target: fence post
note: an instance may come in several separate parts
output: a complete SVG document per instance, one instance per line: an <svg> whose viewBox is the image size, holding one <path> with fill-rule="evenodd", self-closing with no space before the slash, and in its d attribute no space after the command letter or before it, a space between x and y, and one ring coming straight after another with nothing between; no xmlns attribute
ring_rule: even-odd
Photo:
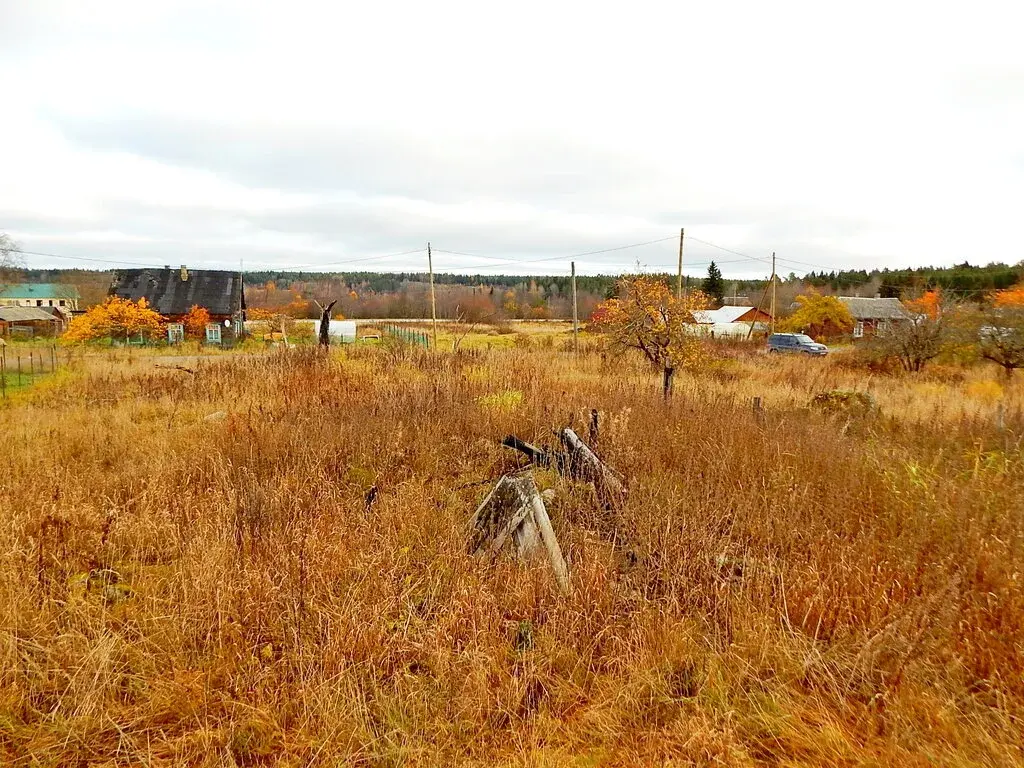
<svg viewBox="0 0 1024 768"><path fill-rule="evenodd" d="M755 396L752 402L753 412L755 420L758 425L762 425L764 422L764 411L762 403L762 398L759 396Z"/></svg>

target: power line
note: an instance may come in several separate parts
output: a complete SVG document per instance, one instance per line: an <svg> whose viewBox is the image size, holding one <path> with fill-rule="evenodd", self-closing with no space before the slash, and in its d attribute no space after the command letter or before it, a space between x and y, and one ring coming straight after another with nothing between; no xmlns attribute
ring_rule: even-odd
<svg viewBox="0 0 1024 768"><path fill-rule="evenodd" d="M396 257L421 253L425 253L425 247L401 252L359 258L330 262L320 262L311 264L297 265L292 265L292 269L299 269L311 267L326 266L333 266L379 260Z"/></svg>
<svg viewBox="0 0 1024 768"><path fill-rule="evenodd" d="M751 256L747 254L691 236L687 238L687 239L715 248L722 251L743 257L743 258L770 264L770 259Z"/></svg>
<svg viewBox="0 0 1024 768"><path fill-rule="evenodd" d="M130 261L122 261L96 258L92 257L83 257L31 251L19 249L14 252L21 254L51 258L65 259L89 262L106 263L118 265L125 265L147 267L155 267L156 265Z"/></svg>

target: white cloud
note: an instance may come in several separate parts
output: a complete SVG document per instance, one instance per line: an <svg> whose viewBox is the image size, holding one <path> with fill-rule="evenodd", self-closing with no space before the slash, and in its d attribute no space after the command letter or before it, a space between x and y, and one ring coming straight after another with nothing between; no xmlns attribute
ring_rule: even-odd
<svg viewBox="0 0 1024 768"><path fill-rule="evenodd" d="M5 83L7 118L0 123L4 184L0 186L0 224L31 250L162 263L171 249L197 263L236 263L240 255L282 266L408 250L431 240L443 248L525 260L667 237L683 225L696 237L746 252L839 268L1022 259L1014 224L1024 193L1024 56L1015 38L1024 14L1011 2L974 3L970 8L918 3L632 3L626 6L528 2L509 7L467 2L342 4L209 2L79 3L39 0L5 9L0 32L0 75ZM673 262L669 243L582 259L584 271ZM709 258L722 257L726 274L762 274L763 263L740 261L695 242L687 248L697 271ZM553 262L523 265L521 271L565 268ZM420 265L400 258L379 262L390 268Z"/></svg>

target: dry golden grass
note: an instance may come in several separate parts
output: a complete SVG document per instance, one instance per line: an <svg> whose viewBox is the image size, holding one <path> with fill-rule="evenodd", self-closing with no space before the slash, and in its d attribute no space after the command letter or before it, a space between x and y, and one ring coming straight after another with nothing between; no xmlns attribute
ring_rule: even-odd
<svg viewBox="0 0 1024 768"><path fill-rule="evenodd" d="M73 363L73 370L0 406L0 763L15 765L532 765L1014 765L1024 763L1024 480L1021 382L993 389L991 372L948 370L923 378L866 379L837 360L727 359L700 376L678 376L673 403L662 403L656 376L640 364L587 352L577 358L555 346L445 354L352 347L325 358L313 350L203 358L195 375L156 368L148 357L101 353ZM620 521L598 511L588 489L543 472L538 481L558 493L550 512L572 572L572 593L562 598L545 570L504 559L488 564L465 555L466 523L487 485L519 461L496 443L508 431L541 443L567 423L583 430L591 407L601 411L600 453L629 480L630 496ZM814 393L837 387L871 389L882 414L863 420L825 417L805 407ZM749 403L754 394L765 399L765 423L756 422ZM1002 397L1006 430L996 430L995 411ZM375 484L380 496L368 509L365 494Z"/></svg>

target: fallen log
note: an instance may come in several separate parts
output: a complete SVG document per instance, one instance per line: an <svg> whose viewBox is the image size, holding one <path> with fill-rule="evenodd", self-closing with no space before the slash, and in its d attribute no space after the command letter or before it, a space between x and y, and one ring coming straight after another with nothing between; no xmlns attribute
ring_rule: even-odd
<svg viewBox="0 0 1024 768"><path fill-rule="evenodd" d="M552 453L521 440L513 435L508 435L500 442L504 446L525 453L536 466L547 467L551 465L553 458Z"/></svg>
<svg viewBox="0 0 1024 768"><path fill-rule="evenodd" d="M619 505L626 494L625 486L621 478L599 458L581 438L571 428L565 428L559 433L559 437L568 454L568 475L591 482L594 486L600 503L607 508Z"/></svg>
<svg viewBox="0 0 1024 768"><path fill-rule="evenodd" d="M497 556L512 540L517 555L524 560L541 555L547 559L562 593L569 591L568 570L541 496L531 474L527 473L503 476L475 511L471 522L472 532L468 550L475 555Z"/></svg>
<svg viewBox="0 0 1024 768"><path fill-rule="evenodd" d="M157 363L153 366L156 368L182 371L193 375L197 372L195 370L181 365L166 365Z"/></svg>

